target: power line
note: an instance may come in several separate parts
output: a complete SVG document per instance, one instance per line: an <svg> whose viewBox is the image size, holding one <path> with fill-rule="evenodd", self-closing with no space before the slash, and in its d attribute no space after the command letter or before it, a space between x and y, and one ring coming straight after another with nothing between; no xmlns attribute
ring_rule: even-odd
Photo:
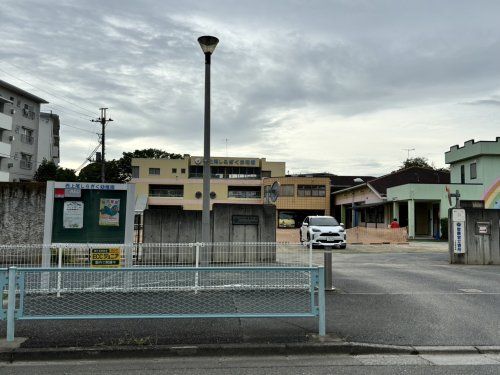
<svg viewBox="0 0 500 375"><path fill-rule="evenodd" d="M8 61L3 61L3 62L8 64L17 69L23 72L27 71L31 73L32 75L37 77L37 79L50 85L53 85L53 82L47 80L39 77L39 75L31 70L26 68L27 67L20 67ZM88 104L93 106L93 104L85 100L82 101L86 101ZM90 111L86 109L87 111L92 112L94 111Z"/></svg>
<svg viewBox="0 0 500 375"><path fill-rule="evenodd" d="M50 92L33 85L34 84L29 83L29 82L17 77L6 71L0 68L0 71L22 82L23 82L36 89L46 93L66 102L74 106L84 110L90 113L94 113L93 112L70 101ZM90 115L84 114L86 116L91 117Z"/></svg>
<svg viewBox="0 0 500 375"><path fill-rule="evenodd" d="M86 159L79 167L75 169L75 173L80 171L90 160L95 154L101 145L101 142L98 143L98 144L91 153Z"/></svg>
<svg viewBox="0 0 500 375"><path fill-rule="evenodd" d="M88 133L95 134L100 134L98 133L87 129L81 128L76 126L63 123L60 123L61 126L65 126L80 130Z"/></svg>
<svg viewBox="0 0 500 375"><path fill-rule="evenodd" d="M69 115L80 118L83 120L88 121L89 118L91 118L93 117L89 115L82 112L76 111L72 109L62 106L58 104L52 103L48 103L50 104L44 104L44 106L48 106L48 107L52 106L62 108L63 113L64 112L72 112L78 115L80 115L78 116L71 114L69 114ZM61 110L59 109L55 109L55 111L60 112ZM85 116L85 118L83 117L80 116L84 116Z"/></svg>

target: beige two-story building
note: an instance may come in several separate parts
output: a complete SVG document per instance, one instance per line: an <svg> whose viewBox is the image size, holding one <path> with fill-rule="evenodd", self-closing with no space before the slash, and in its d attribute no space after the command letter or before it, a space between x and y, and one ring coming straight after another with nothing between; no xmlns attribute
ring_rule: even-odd
<svg viewBox="0 0 500 375"><path fill-rule="evenodd" d="M136 184L137 205L138 211L147 207L154 208L165 206L179 206L186 210L202 210L203 176L203 157L185 155L182 159L146 159L140 158L132 159L132 178L131 182ZM285 175L285 162L271 162L263 158L219 157L212 157L210 161L211 169L211 206L215 203L236 204L263 204L263 187L262 180L266 177L279 177Z"/></svg>

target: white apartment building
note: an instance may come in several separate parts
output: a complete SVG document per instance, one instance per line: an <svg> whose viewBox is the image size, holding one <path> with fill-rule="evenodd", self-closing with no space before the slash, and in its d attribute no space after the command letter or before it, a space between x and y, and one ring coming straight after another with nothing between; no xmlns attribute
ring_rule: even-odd
<svg viewBox="0 0 500 375"><path fill-rule="evenodd" d="M0 80L0 181L13 182L28 181L32 180L38 166L44 159L53 160L57 164L59 160L59 119L57 115L49 114L41 114L40 105L48 102L41 98L4 81Z"/></svg>

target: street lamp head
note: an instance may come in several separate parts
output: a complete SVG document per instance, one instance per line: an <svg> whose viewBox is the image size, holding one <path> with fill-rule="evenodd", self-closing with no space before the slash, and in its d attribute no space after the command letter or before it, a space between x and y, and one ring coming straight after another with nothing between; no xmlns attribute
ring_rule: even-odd
<svg viewBox="0 0 500 375"><path fill-rule="evenodd" d="M212 54L216 47L219 41L219 39L213 36L202 36L198 38L198 41L205 55L206 54Z"/></svg>

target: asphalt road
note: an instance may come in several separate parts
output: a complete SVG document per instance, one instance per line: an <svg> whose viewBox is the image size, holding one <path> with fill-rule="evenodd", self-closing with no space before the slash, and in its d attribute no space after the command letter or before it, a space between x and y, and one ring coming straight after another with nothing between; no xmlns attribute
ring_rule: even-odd
<svg viewBox="0 0 500 375"><path fill-rule="evenodd" d="M327 330L335 333L347 340L354 341L403 345L500 345L500 266L468 266L447 264L447 253L415 253L341 254L333 252L333 271L334 285L340 292L327 300L328 319Z"/></svg>
<svg viewBox="0 0 500 375"><path fill-rule="evenodd" d="M271 374L283 375L296 374L355 374L359 375L396 374L438 374L442 375L451 374L455 375L466 374L498 374L500 363L500 357L496 355L428 355L424 356L406 355L364 355L360 356L338 355L317 355L313 356L273 356L239 357L215 357L143 359L67 361L0 363L0 372L5 375L30 374L50 375L65 374L176 374L180 375L189 374L260 374L264 375Z"/></svg>
<svg viewBox="0 0 500 375"><path fill-rule="evenodd" d="M403 345L500 345L500 266L473 266L449 265L444 251L384 253L381 247L376 253L366 252L333 251L333 277L337 292L327 294L327 331L349 341ZM308 340L308 334L318 332L317 319L311 318L287 319L155 319L24 321L16 321L16 336L28 338L23 347L44 347L118 345L182 344L262 342L298 342ZM316 250L313 257L317 260L322 260L323 252ZM5 337L5 324L0 324L0 335Z"/></svg>

